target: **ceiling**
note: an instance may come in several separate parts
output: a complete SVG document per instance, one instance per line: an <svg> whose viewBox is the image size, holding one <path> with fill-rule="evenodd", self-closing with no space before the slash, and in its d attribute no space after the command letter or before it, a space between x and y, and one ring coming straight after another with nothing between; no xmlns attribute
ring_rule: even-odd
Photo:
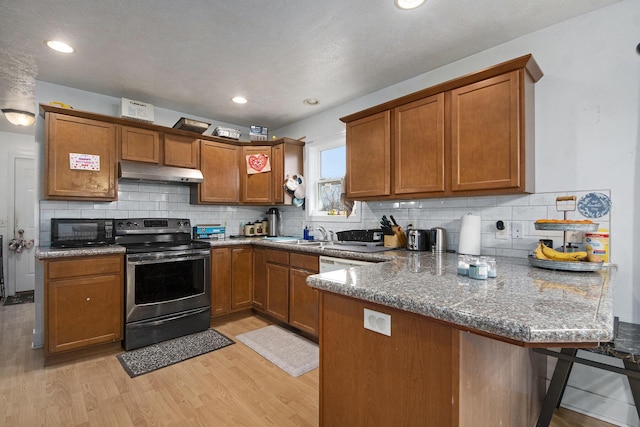
<svg viewBox="0 0 640 427"><path fill-rule="evenodd" d="M390 0L234 0L230 1L120 0L83 1L77 0L1 0L0 14L0 108L16 108L35 112L35 80L43 81L116 97L124 97L149 103L155 106L243 126L254 124L276 129L340 104L537 30L614 3L619 0L429 0L415 11L401 11ZM60 39L77 49L73 54L65 55L51 51L43 43L49 39ZM33 133L33 128L15 127L0 117L0 131ZM234 95L242 95L250 101L240 106L231 102ZM303 104L304 98L317 98L320 102L316 107Z"/></svg>

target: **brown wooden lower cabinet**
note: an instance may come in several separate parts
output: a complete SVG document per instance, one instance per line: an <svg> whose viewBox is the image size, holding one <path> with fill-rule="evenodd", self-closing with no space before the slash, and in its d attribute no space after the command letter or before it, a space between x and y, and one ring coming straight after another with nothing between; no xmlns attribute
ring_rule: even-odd
<svg viewBox="0 0 640 427"><path fill-rule="evenodd" d="M254 277L253 308L302 331L317 337L319 321L319 295L317 290L310 287L306 284L306 279L309 275L318 273L319 269L318 256L282 250L254 248Z"/></svg>
<svg viewBox="0 0 640 427"><path fill-rule="evenodd" d="M266 310L266 266L265 249L257 247L255 247L253 254L253 264L254 278L252 307L257 310L263 312Z"/></svg>
<svg viewBox="0 0 640 427"><path fill-rule="evenodd" d="M545 358L529 349L460 331L445 324L425 317L327 292L321 292L320 361L320 426L494 426L498 425L521 426L534 425L545 390ZM364 328L364 308L391 315L391 337Z"/></svg>
<svg viewBox="0 0 640 427"><path fill-rule="evenodd" d="M270 263L266 263L266 282L267 286L266 299L266 313L281 321L289 323L289 266Z"/></svg>
<svg viewBox="0 0 640 427"><path fill-rule="evenodd" d="M71 258L45 261L44 270L45 342L45 356L83 348L98 344L122 340L123 334L124 304L123 294L124 284L124 255L107 255L105 256Z"/></svg>
<svg viewBox="0 0 640 427"><path fill-rule="evenodd" d="M253 250L249 245L239 247L219 247L211 249L211 317L217 316L244 309L250 308L252 301L253 267Z"/></svg>
<svg viewBox="0 0 640 427"><path fill-rule="evenodd" d="M306 284L307 277L312 274L317 274L319 269L318 256L295 253L291 253L290 258L289 280L290 288L289 315L289 322L292 326L316 336L318 335L319 317L319 298L318 291Z"/></svg>

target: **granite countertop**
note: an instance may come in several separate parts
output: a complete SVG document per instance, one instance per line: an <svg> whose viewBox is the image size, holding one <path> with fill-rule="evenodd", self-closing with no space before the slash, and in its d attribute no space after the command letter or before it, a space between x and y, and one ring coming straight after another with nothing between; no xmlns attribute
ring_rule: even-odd
<svg viewBox="0 0 640 427"><path fill-rule="evenodd" d="M306 283L317 289L360 299L445 321L464 330L470 330L529 345L540 346L544 344L551 347L569 343L593 343L610 341L613 337L613 288L617 267L610 266L598 272L563 272L530 267L527 259L497 258L498 275L495 279L475 280L457 274L457 254L445 254L405 252L405 256L387 262L309 276Z"/></svg>
<svg viewBox="0 0 640 427"><path fill-rule="evenodd" d="M608 342L613 339L613 288L617 268L612 265L599 272L567 272L547 270L529 266L528 260L516 258L497 258L498 277L494 279L476 280L457 274L457 254L394 250L372 253L354 252L310 245L299 245L256 238L236 238L210 241L211 247L243 245L252 245L314 254L376 262L376 264L309 276L306 283L315 288L368 301L441 320L459 327L530 345L555 344ZM97 248L55 249L47 247L36 247L36 258L41 259L125 253L125 247L116 245Z"/></svg>
<svg viewBox="0 0 640 427"><path fill-rule="evenodd" d="M48 246L41 246L36 248L35 253L35 257L40 260L62 258L68 257L85 256L105 255L112 254L124 254L126 250L123 246L115 245L106 245L108 246L75 248L52 248Z"/></svg>

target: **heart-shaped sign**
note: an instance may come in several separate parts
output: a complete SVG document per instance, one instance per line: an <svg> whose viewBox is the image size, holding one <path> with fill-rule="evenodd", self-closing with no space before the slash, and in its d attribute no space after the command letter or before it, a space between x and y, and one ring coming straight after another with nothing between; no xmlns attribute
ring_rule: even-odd
<svg viewBox="0 0 640 427"><path fill-rule="evenodd" d="M248 173L255 173L266 172L270 171L269 162L269 158L266 154L261 153L257 154L248 155L247 158Z"/></svg>

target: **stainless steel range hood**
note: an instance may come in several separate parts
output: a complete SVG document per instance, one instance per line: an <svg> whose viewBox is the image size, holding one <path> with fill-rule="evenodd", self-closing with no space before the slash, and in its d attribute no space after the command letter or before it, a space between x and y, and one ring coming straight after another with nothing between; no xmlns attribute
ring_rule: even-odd
<svg viewBox="0 0 640 427"><path fill-rule="evenodd" d="M203 182L203 175L200 170L158 165L146 163L142 163L127 161L119 161L119 178L129 180L172 183L185 183L187 184Z"/></svg>

